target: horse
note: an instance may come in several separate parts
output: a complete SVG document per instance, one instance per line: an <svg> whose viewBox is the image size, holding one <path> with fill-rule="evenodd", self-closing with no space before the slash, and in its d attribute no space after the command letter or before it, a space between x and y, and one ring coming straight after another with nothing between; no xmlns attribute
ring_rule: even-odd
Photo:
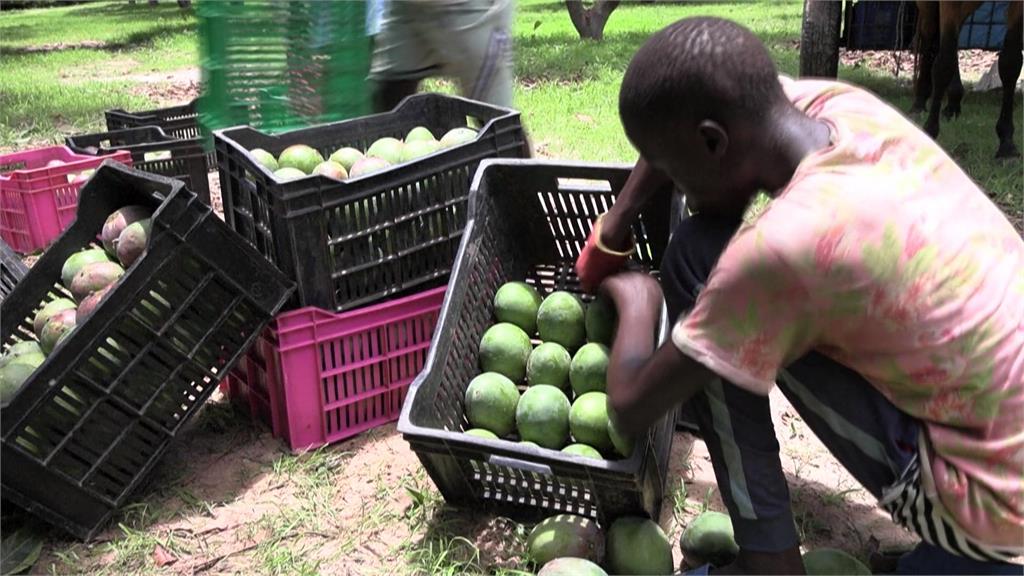
<svg viewBox="0 0 1024 576"><path fill-rule="evenodd" d="M934 139L939 135L940 110L943 98L947 97L947 104L943 114L947 120L960 116L964 88L960 79L957 49L961 24L984 2L978 1L937 1L915 0L918 11L915 35L915 48L919 58L914 87L914 101L910 113L922 113L931 96L931 102L923 129ZM1006 13L1006 33L998 61L998 70L1002 88L1002 98L1000 114L996 124L996 131L999 141L996 158L1015 158L1021 155L1014 142L1013 108L1015 87L1022 70L1022 31L1024 24L1022 9L1024 2L1011 0Z"/></svg>

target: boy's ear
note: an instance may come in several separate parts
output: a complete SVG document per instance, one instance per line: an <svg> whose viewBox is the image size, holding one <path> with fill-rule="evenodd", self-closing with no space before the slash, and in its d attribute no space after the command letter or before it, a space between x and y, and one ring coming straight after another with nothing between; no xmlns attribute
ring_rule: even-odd
<svg viewBox="0 0 1024 576"><path fill-rule="evenodd" d="M698 133L709 155L715 158L720 159L725 156L729 143L729 139L727 134L720 124L711 120L703 120L698 126Z"/></svg>

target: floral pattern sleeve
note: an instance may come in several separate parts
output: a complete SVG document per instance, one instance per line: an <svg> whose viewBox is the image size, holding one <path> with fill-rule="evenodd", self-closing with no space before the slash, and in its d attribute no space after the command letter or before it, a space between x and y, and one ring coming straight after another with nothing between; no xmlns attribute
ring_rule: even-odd
<svg viewBox="0 0 1024 576"><path fill-rule="evenodd" d="M779 370L808 351L816 339L818 333L809 292L790 263L794 260L777 245L771 244L755 223L741 229L723 252L690 313L679 320L672 332L672 340L681 351L727 380L755 393L767 395L772 388Z"/></svg>

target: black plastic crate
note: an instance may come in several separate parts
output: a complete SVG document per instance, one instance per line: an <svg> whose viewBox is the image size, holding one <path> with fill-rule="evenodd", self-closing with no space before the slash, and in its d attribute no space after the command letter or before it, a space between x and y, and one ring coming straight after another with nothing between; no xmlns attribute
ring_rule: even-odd
<svg viewBox="0 0 1024 576"><path fill-rule="evenodd" d="M0 302L2 302L14 289L17 284L28 272L28 268L10 246L0 239Z"/></svg>
<svg viewBox="0 0 1024 576"><path fill-rule="evenodd" d="M210 195L206 157L199 138L183 139L169 136L158 125L99 133L87 134L65 137L66 145L76 153L91 155L103 155L124 149L131 154L133 167L143 171L180 180L206 204L210 204Z"/></svg>
<svg viewBox="0 0 1024 576"><path fill-rule="evenodd" d="M86 246L95 246L107 215L123 205L142 204L154 209L152 233L147 249L87 320L73 330L0 411L2 438L2 489L4 498L80 538L90 539L142 483L170 443L290 295L292 283L237 237L211 210L179 182L106 162L81 190L76 220L38 261L0 307L0 342L5 349L21 340L32 339L32 316L47 301L67 294L59 280L65 258Z"/></svg>
<svg viewBox="0 0 1024 576"><path fill-rule="evenodd" d="M201 137L198 125L197 99L183 105L131 113L121 109L113 109L105 112L105 120L109 131L148 126L157 126L163 129L168 135L182 139L189 139Z"/></svg>
<svg viewBox="0 0 1024 576"><path fill-rule="evenodd" d="M492 316L492 295L504 282L524 279L545 294L557 289L580 293L573 266L596 217L609 208L630 173L630 168L540 161L493 160L484 162L477 172L470 197L470 217L448 289L425 369L410 387L398 427L447 501L460 506L508 506L525 514L539 510L569 512L608 521L626 513L659 517L676 417L675 413L668 414L637 441L634 453L629 459L598 461L499 440L486 440L461 433L469 427L464 415L463 399L468 382L479 373L477 347L484 331L495 322ZM659 263L668 239L670 195L660 195L647 206L633 229L638 248L632 262L651 269ZM667 336L667 315L663 315L660 340Z"/></svg>
<svg viewBox="0 0 1024 576"><path fill-rule="evenodd" d="M199 138L201 142L203 136L199 126L198 117L198 98L186 104L131 113L121 109L113 109L105 112L105 118L108 131L149 126L159 126L167 135L185 140ZM211 149L206 153L207 171L214 171L217 165L214 153ZM208 140L205 145L210 145Z"/></svg>
<svg viewBox="0 0 1024 576"><path fill-rule="evenodd" d="M272 135L245 126L214 132L225 217L231 227L298 283L297 304L342 312L390 296L441 286L447 281L466 221L466 202L470 181L479 161L486 158L530 156L517 111L456 97L422 93L406 99L391 112ZM466 126L469 118L480 123L478 139L380 172L341 182L321 175L280 183L247 152L260 147L277 156L291 144L305 144L317 149L325 158L341 147L350 146L364 150L377 139L387 136L401 138L417 124L429 128L438 138L451 128Z"/></svg>

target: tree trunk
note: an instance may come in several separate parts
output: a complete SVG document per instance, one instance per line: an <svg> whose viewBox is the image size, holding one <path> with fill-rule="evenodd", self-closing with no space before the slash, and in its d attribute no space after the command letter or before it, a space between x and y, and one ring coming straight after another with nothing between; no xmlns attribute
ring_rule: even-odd
<svg viewBox="0 0 1024 576"><path fill-rule="evenodd" d="M603 39L603 31L609 17L619 4L620 0L595 0L590 8L584 7L582 0L566 0L566 5L571 21L582 39L593 39L599 41Z"/></svg>
<svg viewBox="0 0 1024 576"><path fill-rule="evenodd" d="M800 76L836 78L838 69L839 41L843 2L834 0L804 0L804 6L800 52Z"/></svg>

